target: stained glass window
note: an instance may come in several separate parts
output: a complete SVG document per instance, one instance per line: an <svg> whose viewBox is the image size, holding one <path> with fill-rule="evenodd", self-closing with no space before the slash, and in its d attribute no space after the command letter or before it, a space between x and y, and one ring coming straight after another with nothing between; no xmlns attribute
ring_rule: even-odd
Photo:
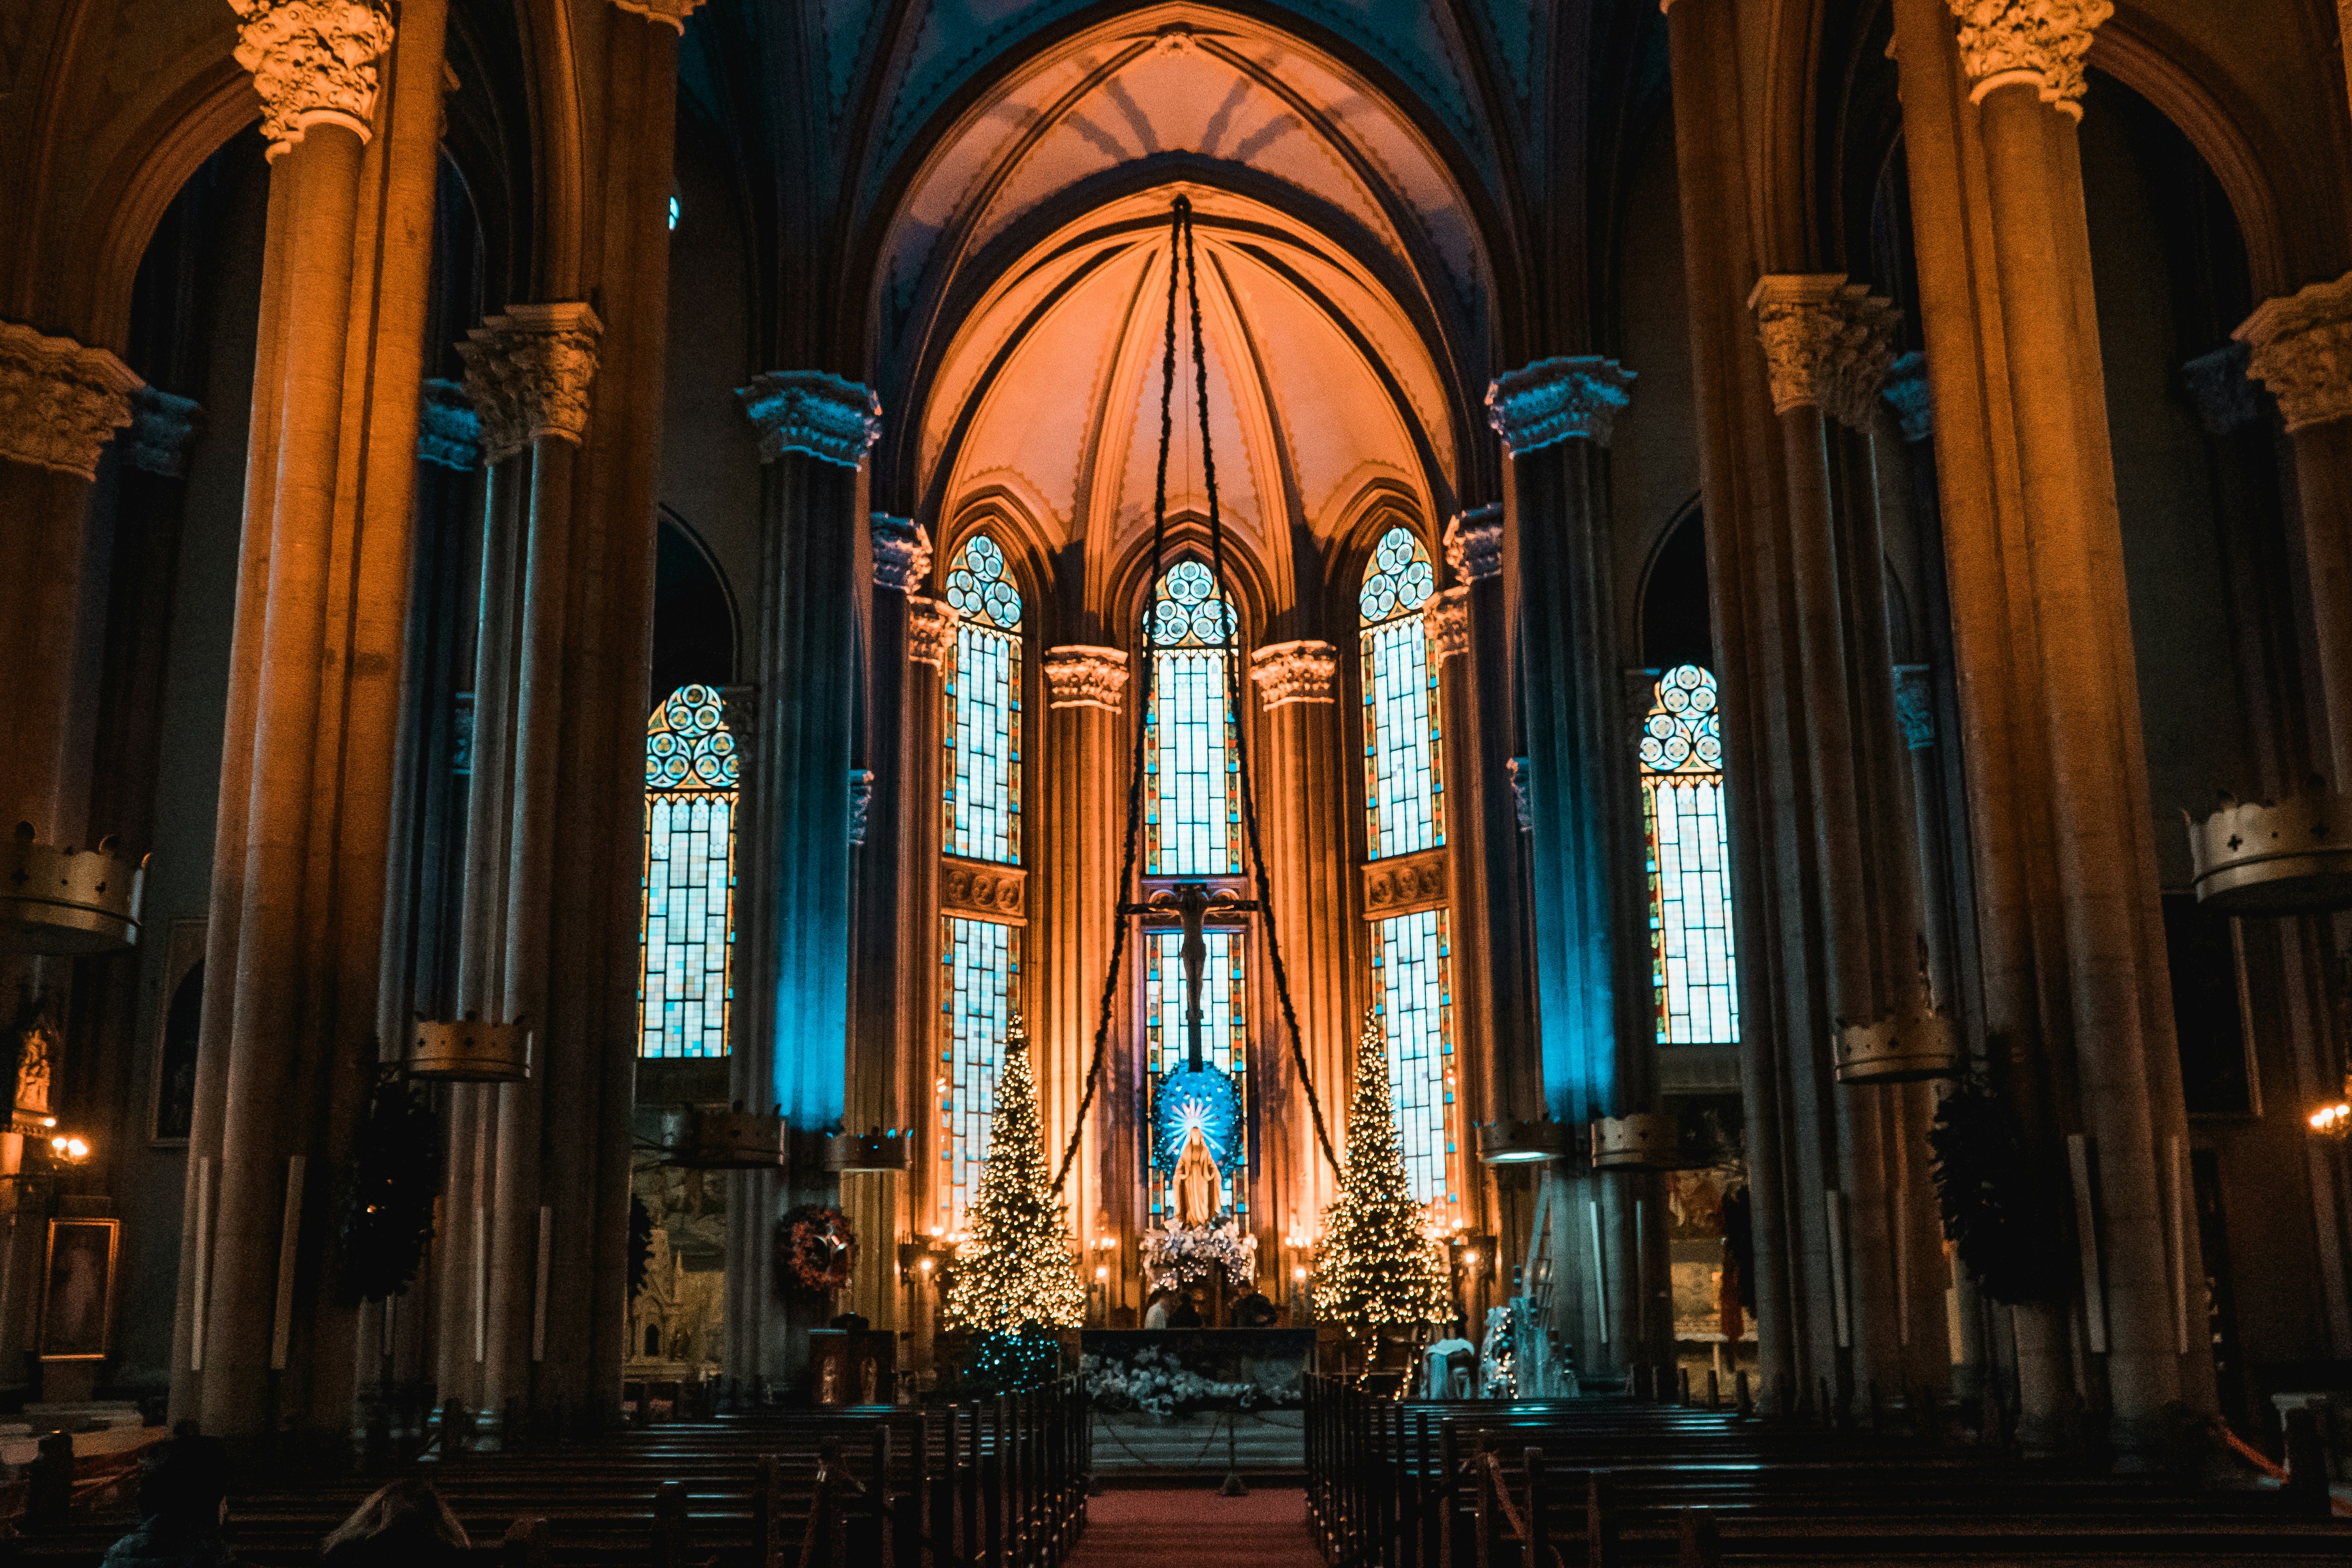
<svg viewBox="0 0 2352 1568"><path fill-rule="evenodd" d="M1228 658L1238 656L1236 618L1206 564L1186 560L1169 569L1159 584L1147 629L1156 658L1155 688L1146 718L1146 876L1234 876L1240 872L1239 773L1228 692Z"/></svg>
<svg viewBox="0 0 2352 1568"><path fill-rule="evenodd" d="M1662 1043L1738 1043L1739 1037L1721 743L1715 678L1702 667L1683 664L1662 674L1640 742L1656 1039Z"/></svg>
<svg viewBox="0 0 2352 1568"><path fill-rule="evenodd" d="M1240 1090L1244 1120L1248 1103L1246 1047L1246 943L1242 931L1212 930L1202 932L1207 947L1202 986L1202 1065L1227 1072ZM1156 1086L1169 1072L1189 1065L1188 1004L1181 952L1182 932L1155 929L1146 933L1144 948L1146 1047L1150 1083ZM1173 1213L1174 1200L1168 1185L1172 1173L1154 1168L1150 1178L1150 1201L1153 1225L1164 1225ZM1247 1188L1242 1170L1221 1170L1221 1191L1226 1213L1245 1215ZM1146 1126L1157 1124L1147 1115Z"/></svg>
<svg viewBox="0 0 2352 1568"><path fill-rule="evenodd" d="M688 684L661 702L649 722L646 749L646 850L642 884L640 1007L640 1055L654 1058L721 1057L728 1054L735 880L735 816L739 767L734 739L723 721L721 698L714 687Z"/></svg>
<svg viewBox="0 0 2352 1568"><path fill-rule="evenodd" d="M1378 922L1374 990L1381 1012L1389 1053L1390 1081L1407 1174L1414 1198L1424 1205L1442 1198L1449 1214L1458 1214L1459 1193L1453 1181L1458 1135L1457 1063L1453 1029L1449 921L1444 909L1385 918Z"/></svg>
<svg viewBox="0 0 2352 1568"><path fill-rule="evenodd" d="M1421 612L1435 587L1429 552L1410 528L1391 528L1380 542L1360 594L1368 855L1374 859L1425 850L1444 844L1443 779L1439 743L1437 669L1429 658Z"/></svg>
<svg viewBox="0 0 2352 1568"><path fill-rule="evenodd" d="M975 534L960 552L947 576L946 597L959 617L954 663L945 682L944 847L947 854L1008 864L1020 860L1021 690L1022 597L1006 575L1003 550L986 534Z"/></svg>
<svg viewBox="0 0 2352 1568"><path fill-rule="evenodd" d="M939 1192L940 1229L950 1235L964 1229L966 1214L977 1198L982 1168L987 1157L998 1074L1018 970L1018 945L1013 929L999 922L943 917L941 1036L937 1090L945 1178Z"/></svg>

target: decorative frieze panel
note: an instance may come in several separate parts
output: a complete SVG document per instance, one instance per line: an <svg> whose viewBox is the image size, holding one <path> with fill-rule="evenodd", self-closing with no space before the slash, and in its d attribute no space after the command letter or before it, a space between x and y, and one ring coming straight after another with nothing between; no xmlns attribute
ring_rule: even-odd
<svg viewBox="0 0 2352 1568"><path fill-rule="evenodd" d="M907 594L918 589L927 581L933 552L927 531L911 520L875 511L869 518L876 587Z"/></svg>
<svg viewBox="0 0 2352 1568"><path fill-rule="evenodd" d="M310 126L330 123L343 125L364 142L371 136L373 110L378 88L377 60L390 49L395 31L388 8L375 0L228 0L238 19L238 41L232 54L236 64L251 73L263 107L262 131L270 144L267 156L273 162L299 142Z"/></svg>
<svg viewBox="0 0 2352 1568"><path fill-rule="evenodd" d="M1433 596L1422 611L1430 660L1440 667L1447 660L1468 651L1470 643L1469 587L1457 585Z"/></svg>
<svg viewBox="0 0 2352 1568"><path fill-rule="evenodd" d="M2311 285L2294 294L2265 300L2232 335L2251 348L2249 373L2264 383L2278 401L2289 433L2352 416L2352 273L2335 280Z"/></svg>
<svg viewBox="0 0 2352 1568"><path fill-rule="evenodd" d="M584 439L601 321L590 307L581 302L515 304L504 314L488 317L457 347L467 366L466 391L478 416L484 459L493 463L512 456L540 438L553 437L578 445Z"/></svg>
<svg viewBox="0 0 2352 1568"><path fill-rule="evenodd" d="M942 671L955 647L958 616L946 603L910 592L907 595L906 643L908 660L925 664Z"/></svg>
<svg viewBox="0 0 2352 1568"><path fill-rule="evenodd" d="M1501 574L1505 517L1500 503L1492 503L1460 514L1448 522L1441 540L1446 560L1462 584L1475 584Z"/></svg>
<svg viewBox="0 0 2352 1568"><path fill-rule="evenodd" d="M1360 868L1362 914L1369 921L1444 906L1449 902L1450 883L1446 850L1440 848L1412 855L1370 862Z"/></svg>
<svg viewBox="0 0 2352 1568"><path fill-rule="evenodd" d="M1095 708L1115 715L1122 711L1123 691L1129 679L1129 656L1122 649L1089 645L1066 645L1047 649L1042 658L1050 709Z"/></svg>
<svg viewBox="0 0 2352 1568"><path fill-rule="evenodd" d="M1519 457L1570 438L1586 438L1604 447L1609 443L1615 416L1631 401L1628 389L1635 375L1616 362L1597 355L1547 358L1494 379L1485 398L1489 422L1511 455Z"/></svg>
<svg viewBox="0 0 2352 1568"><path fill-rule="evenodd" d="M942 860L940 883L942 910L947 912L1016 925L1025 924L1025 870L1020 867L949 858Z"/></svg>
<svg viewBox="0 0 2352 1568"><path fill-rule="evenodd" d="M771 462L789 450L855 470L883 428L879 396L866 387L820 371L765 372L736 393L758 435L760 461Z"/></svg>
<svg viewBox="0 0 2352 1568"><path fill-rule="evenodd" d="M1784 274L1761 277L1748 298L1767 359L1776 414L1811 405L1854 428L1866 431L1873 424L1876 403L1893 361L1895 331L1902 314L1891 303L1837 274Z"/></svg>
<svg viewBox="0 0 2352 1568"><path fill-rule="evenodd" d="M100 451L116 428L132 422L131 395L143 384L111 352L84 347L69 338L47 336L18 323L0 322L0 458L93 479Z"/></svg>
<svg viewBox="0 0 2352 1568"><path fill-rule="evenodd" d="M2113 0L1948 0L1958 22L1958 47L1975 102L2000 86L2016 82L2036 87L2042 99L2079 118L2079 100L2085 89L2084 63L2096 26L2114 14Z"/></svg>
<svg viewBox="0 0 2352 1568"><path fill-rule="evenodd" d="M1332 644L1313 640L1301 640L1265 646L1253 652L1250 661L1252 680L1257 688L1262 707L1268 710L1294 703L1329 704L1334 701L1333 689L1338 665L1338 651Z"/></svg>

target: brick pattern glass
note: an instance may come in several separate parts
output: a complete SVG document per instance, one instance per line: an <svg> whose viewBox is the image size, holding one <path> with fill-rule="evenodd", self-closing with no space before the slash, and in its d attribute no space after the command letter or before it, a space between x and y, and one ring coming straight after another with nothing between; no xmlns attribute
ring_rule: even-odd
<svg viewBox="0 0 2352 1568"><path fill-rule="evenodd" d="M1407 1173L1414 1198L1426 1205L1443 1199L1448 1218L1460 1217L1460 1193L1454 1176L1458 1165L1459 1119L1457 1069L1450 984L1450 942L1447 912L1441 908L1379 921L1374 984L1389 1049L1390 1080Z"/></svg>
<svg viewBox="0 0 2352 1568"><path fill-rule="evenodd" d="M941 1033L937 1085L943 1180L939 1190L939 1227L950 1235L964 1231L967 1213L977 1198L982 1165L987 1158L998 1075L1018 976L1019 949L1016 929L1001 923L950 916L943 918Z"/></svg>
<svg viewBox="0 0 2352 1568"><path fill-rule="evenodd" d="M1146 876L1217 877L1239 874L1241 846L1238 762L1228 695L1228 658L1236 657L1234 616L1204 563L1186 560L1171 568L1160 581L1148 628L1156 657L1155 689L1146 715L1145 868Z"/></svg>
<svg viewBox="0 0 2352 1568"><path fill-rule="evenodd" d="M1245 1124L1249 1113L1246 1037L1246 941L1241 931L1212 930L1203 932L1208 950L1202 971L1202 1064L1230 1073L1238 1091ZM1185 1024L1187 1003L1180 931L1153 930L1144 933L1144 1002L1148 1086L1156 1086L1167 1073L1189 1064L1189 1040ZM1169 1173L1154 1169L1149 1173L1149 1199L1153 1226L1165 1225L1174 1213ZM1221 1188L1225 1213L1246 1216L1247 1184L1243 1171L1221 1171ZM1147 1104L1144 1127L1157 1125Z"/></svg>
<svg viewBox="0 0 2352 1568"><path fill-rule="evenodd" d="M704 1058L728 1055L735 889L735 818L739 763L717 690L705 685L681 687L657 707L648 725L644 863L642 879L639 1052L650 1058Z"/></svg>
<svg viewBox="0 0 2352 1568"><path fill-rule="evenodd" d="M1740 1040L1720 732L1715 677L1700 667L1684 664L1662 674L1640 742L1655 1030L1661 1044L1734 1044Z"/></svg>
<svg viewBox="0 0 2352 1568"><path fill-rule="evenodd" d="M1435 587L1428 551L1409 528L1392 528L1380 542L1360 595L1368 856L1374 859L1422 851L1445 843L1437 670L1429 658L1421 613Z"/></svg>
<svg viewBox="0 0 2352 1568"><path fill-rule="evenodd" d="M1001 863L1018 863L1021 858L1022 598L1006 576L1003 552L987 534L977 534L960 552L947 579L946 598L960 617L953 665L945 682L944 848L949 855Z"/></svg>

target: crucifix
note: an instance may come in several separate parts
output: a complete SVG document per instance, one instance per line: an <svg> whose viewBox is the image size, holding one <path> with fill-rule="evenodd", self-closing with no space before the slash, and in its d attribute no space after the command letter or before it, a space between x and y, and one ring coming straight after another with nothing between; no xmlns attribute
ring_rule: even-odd
<svg viewBox="0 0 2352 1568"><path fill-rule="evenodd" d="M1188 1066L1195 1073L1203 1068L1203 1023L1202 989L1207 952L1204 926L1210 913L1256 911L1261 907L1258 901L1243 898L1229 889L1197 882L1184 882L1157 890L1144 902L1122 902L1118 909L1122 917L1158 913L1175 913L1183 934L1180 953L1184 967L1187 1004Z"/></svg>

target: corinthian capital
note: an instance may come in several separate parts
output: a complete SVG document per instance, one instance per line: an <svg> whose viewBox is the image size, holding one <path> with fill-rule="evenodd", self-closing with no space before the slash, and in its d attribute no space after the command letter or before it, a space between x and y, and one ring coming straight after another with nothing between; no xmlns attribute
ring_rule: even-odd
<svg viewBox="0 0 2352 1568"><path fill-rule="evenodd" d="M1614 361L1595 355L1543 359L1494 379L1485 398L1490 424L1513 457L1521 456L1570 438L1581 437L1607 446L1616 413L1629 404L1628 387L1636 376Z"/></svg>
<svg viewBox="0 0 2352 1568"><path fill-rule="evenodd" d="M614 0L615 6L624 12L642 16L652 22L671 26L682 35L686 19L700 5L703 0Z"/></svg>
<svg viewBox="0 0 2352 1568"><path fill-rule="evenodd" d="M1466 652L1470 644L1469 587L1457 585L1431 597L1422 614L1431 662L1440 667L1448 659Z"/></svg>
<svg viewBox="0 0 2352 1568"><path fill-rule="evenodd" d="M926 580L933 552L927 531L910 520L876 511L869 516L876 586L909 594Z"/></svg>
<svg viewBox="0 0 2352 1568"><path fill-rule="evenodd" d="M2095 27L2114 14L2113 0L1948 0L1959 23L1958 44L1974 102L1999 87L2014 83L2036 87L2041 99L2080 119L2079 100L2085 89L2084 63Z"/></svg>
<svg viewBox="0 0 2352 1568"><path fill-rule="evenodd" d="M2266 384L2277 399L2289 433L2352 416L2352 272L2336 280L2311 285L2292 295L2266 300L2231 335L2251 348L2248 373Z"/></svg>
<svg viewBox="0 0 2352 1568"><path fill-rule="evenodd" d="M1767 358L1776 414L1811 405L1857 429L1870 429L1876 402L1894 356L1894 333L1901 314L1887 300L1869 295L1864 286L1849 282L1843 275L1769 275L1759 279L1748 300Z"/></svg>
<svg viewBox="0 0 2352 1568"><path fill-rule="evenodd" d="M935 669L943 669L954 650L959 616L946 603L910 591L907 596L906 643L909 661L928 664Z"/></svg>
<svg viewBox="0 0 2352 1568"><path fill-rule="evenodd" d="M1121 711L1123 691L1129 679L1129 656L1119 648L1088 645L1066 645L1047 649L1042 661L1049 696L1049 709L1095 708L1115 715Z"/></svg>
<svg viewBox="0 0 2352 1568"><path fill-rule="evenodd" d="M390 48L395 32L387 8L376 0L227 0L239 20L234 61L251 73L263 106L263 127L272 162L287 152L315 124L342 124L364 142L372 133L372 114L378 86L377 59Z"/></svg>
<svg viewBox="0 0 2352 1568"><path fill-rule="evenodd" d="M1491 504L1461 513L1447 523L1441 540L1447 562L1462 583L1475 584L1500 574L1502 568L1504 518L1501 505Z"/></svg>
<svg viewBox="0 0 2352 1568"><path fill-rule="evenodd" d="M796 451L824 462L856 469L882 430L881 407L877 395L866 387L822 372L765 372L736 393L758 434L761 461L769 463L787 451Z"/></svg>
<svg viewBox="0 0 2352 1568"><path fill-rule="evenodd" d="M457 348L467 366L467 388L480 420L480 438L486 462L497 462L541 438L554 437L579 445L585 436L601 321L590 307L579 301L511 305L506 313L487 318Z"/></svg>
<svg viewBox="0 0 2352 1568"><path fill-rule="evenodd" d="M1259 691L1261 705L1268 710L1290 704L1331 704L1334 700L1333 685L1338 665L1337 648L1327 641L1301 640L1261 647L1251 655L1251 676Z"/></svg>
<svg viewBox="0 0 2352 1568"><path fill-rule="evenodd" d="M115 431L133 418L131 395L144 384L113 353L85 347L68 338L46 336L21 323L0 322L0 458L93 479L100 450ZM25 520L10 520L10 526L31 526Z"/></svg>

